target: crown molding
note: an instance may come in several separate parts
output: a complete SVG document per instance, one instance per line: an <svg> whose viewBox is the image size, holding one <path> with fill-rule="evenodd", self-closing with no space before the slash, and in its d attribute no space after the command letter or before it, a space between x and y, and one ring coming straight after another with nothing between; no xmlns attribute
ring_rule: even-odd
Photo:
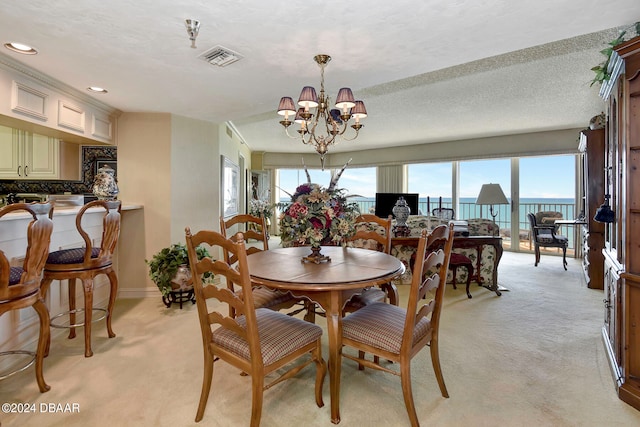
<svg viewBox="0 0 640 427"><path fill-rule="evenodd" d="M23 75L47 87L64 94L76 100L100 110L111 116L118 116L123 112L107 104L97 100L90 96L64 83L18 61L3 53L0 53L0 68L5 70Z"/></svg>

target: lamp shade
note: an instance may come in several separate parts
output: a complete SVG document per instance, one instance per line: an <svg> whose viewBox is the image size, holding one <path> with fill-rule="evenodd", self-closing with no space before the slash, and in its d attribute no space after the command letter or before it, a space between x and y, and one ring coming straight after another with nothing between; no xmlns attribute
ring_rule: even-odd
<svg viewBox="0 0 640 427"><path fill-rule="evenodd" d="M278 114L281 115L286 116L291 115L295 115L296 111L296 109L293 101L292 98L288 97L282 97L279 104L278 110Z"/></svg>
<svg viewBox="0 0 640 427"><path fill-rule="evenodd" d="M335 106L340 109L348 109L354 107L356 102L352 92L350 88L341 88L338 93Z"/></svg>
<svg viewBox="0 0 640 427"><path fill-rule="evenodd" d="M313 87L305 86L302 90L298 101L298 105L304 107L314 108L318 106L318 98L315 90Z"/></svg>
<svg viewBox="0 0 640 427"><path fill-rule="evenodd" d="M481 205L510 204L509 203L504 193L499 184L493 184L483 184L479 194L476 200L476 204Z"/></svg>
<svg viewBox="0 0 640 427"><path fill-rule="evenodd" d="M362 119L367 117L367 112L364 104L362 100L358 100L356 101L355 102L355 106L352 108L351 113L354 118Z"/></svg>
<svg viewBox="0 0 640 427"><path fill-rule="evenodd" d="M305 120L300 114L304 112L304 108L301 107L297 110L294 121L300 124L306 121Z"/></svg>

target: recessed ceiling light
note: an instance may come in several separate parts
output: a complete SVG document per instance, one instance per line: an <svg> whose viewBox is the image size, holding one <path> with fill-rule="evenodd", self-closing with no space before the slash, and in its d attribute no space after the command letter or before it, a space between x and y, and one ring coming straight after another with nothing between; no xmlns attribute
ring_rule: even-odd
<svg viewBox="0 0 640 427"><path fill-rule="evenodd" d="M30 55L34 55L38 53L36 49L32 48L33 47L20 43L14 42L10 42L4 44L5 47L10 50L18 53Z"/></svg>
<svg viewBox="0 0 640 427"><path fill-rule="evenodd" d="M88 91L98 93L107 93L109 92L105 89L100 87L92 86L87 88Z"/></svg>

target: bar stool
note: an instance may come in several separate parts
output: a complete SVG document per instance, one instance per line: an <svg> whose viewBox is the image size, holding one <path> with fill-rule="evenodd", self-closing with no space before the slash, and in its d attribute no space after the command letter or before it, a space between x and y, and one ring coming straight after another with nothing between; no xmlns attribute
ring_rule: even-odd
<svg viewBox="0 0 640 427"><path fill-rule="evenodd" d="M91 323L96 322L105 318L109 338L116 337L111 325L114 302L117 294L118 283L117 276L112 265L112 255L116 248L120 230L121 212L121 202L116 200L96 200L86 204L81 208L76 217L76 227L84 242L85 246L81 248L65 249L50 253L44 268L44 277L42 285L42 292L44 296L53 280L68 280L69 311L54 316L51 320L51 326L59 328L70 328L69 339L75 338L75 327L84 326L85 346L85 357L91 357L93 353L91 346ZM104 210L102 237L100 247L94 247L90 237L81 225L83 217L89 208L99 208ZM106 274L110 282L110 294L107 309L93 307L94 278L101 274ZM76 279L80 279L83 285L84 299L84 308L76 310L76 292L75 283ZM69 325L54 323L58 317L69 315ZM84 313L83 323L76 323L76 317L77 313ZM100 317L93 319L93 310L105 313Z"/></svg>
<svg viewBox="0 0 640 427"><path fill-rule="evenodd" d="M47 345L50 335L50 319L48 310L40 293L43 270L49 251L50 239L53 228L52 216L53 208L51 202L29 204L21 203L9 205L0 209L0 218L9 212L26 211L33 217L27 228L27 248L22 267L11 267L9 261L2 250L0 250L0 316L7 312L32 306L39 316L40 329L36 352L21 350L6 351L0 353L2 357L8 356L23 355L32 356L27 361L7 373L0 373L0 381L26 369L35 362L36 379L40 390L43 394L50 389L43 378L43 359L48 353Z"/></svg>

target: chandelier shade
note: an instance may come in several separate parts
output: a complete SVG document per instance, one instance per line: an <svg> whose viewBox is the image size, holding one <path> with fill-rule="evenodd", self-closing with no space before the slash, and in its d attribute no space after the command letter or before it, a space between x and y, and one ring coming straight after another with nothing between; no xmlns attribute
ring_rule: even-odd
<svg viewBox="0 0 640 427"><path fill-rule="evenodd" d="M363 101L356 100L351 89L347 87L339 89L336 99L335 108L332 108L329 97L325 95L324 80L324 70L327 64L332 58L328 55L317 55L313 58L321 69L321 82L319 95L314 87L310 86L303 87L297 102L297 110L292 98L286 96L281 98L278 108L277 113L285 118L279 122L285 129L286 134L291 138L298 139L304 144L313 145L320 157L323 170L325 157L330 146L338 142L336 138L349 141L356 139L360 130L363 126L359 121L367 117L367 112ZM356 133L348 139L344 134L349 128L348 123L353 118L356 122L350 126ZM288 127L294 123L298 123L300 127L297 131L297 135L290 135ZM293 115L293 121L289 119Z"/></svg>
<svg viewBox="0 0 640 427"><path fill-rule="evenodd" d="M295 115L296 113L296 109L293 101L292 98L288 97L283 97L280 101L278 109L278 114L281 115L285 116L286 119L290 115Z"/></svg>
<svg viewBox="0 0 640 427"><path fill-rule="evenodd" d="M355 104L351 112L352 116L356 119L356 121L359 119L366 118L367 116L367 112L364 104L362 101L358 100L359 101L355 101Z"/></svg>
<svg viewBox="0 0 640 427"><path fill-rule="evenodd" d="M298 105L305 108L314 108L318 106L318 98L314 87L306 86L302 90L298 101Z"/></svg>
<svg viewBox="0 0 640 427"><path fill-rule="evenodd" d="M349 108L353 108L355 105L355 99L352 92L350 88L341 88L338 93L336 100L336 107L345 111Z"/></svg>

